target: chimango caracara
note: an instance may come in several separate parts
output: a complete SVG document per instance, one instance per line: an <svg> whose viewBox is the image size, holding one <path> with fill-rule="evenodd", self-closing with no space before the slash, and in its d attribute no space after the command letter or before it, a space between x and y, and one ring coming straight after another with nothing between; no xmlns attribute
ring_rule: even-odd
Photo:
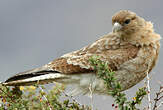
<svg viewBox="0 0 163 110"><path fill-rule="evenodd" d="M115 73L115 77L122 87L122 91L130 88L138 83L146 77L146 73L151 71L155 65L158 58L160 45L160 35L154 32L153 26L151 22L145 20L141 17L138 16L133 12L126 10L122 10L115 14L112 18L112 23L113 27L112 32L105 35L100 38L91 44L79 50L74 51L66 54L39 68L19 73L12 77L6 80L3 84L8 86L12 86L31 85L39 81L39 83L43 84L51 82L57 82L65 84L77 84L75 92L78 93L85 93L89 92L89 85L91 84L94 90L94 93L99 93L106 94L106 88L103 80L98 78L96 74L92 69L91 65L89 62L90 57L94 55L100 56L102 61L107 61L109 66Z"/></svg>

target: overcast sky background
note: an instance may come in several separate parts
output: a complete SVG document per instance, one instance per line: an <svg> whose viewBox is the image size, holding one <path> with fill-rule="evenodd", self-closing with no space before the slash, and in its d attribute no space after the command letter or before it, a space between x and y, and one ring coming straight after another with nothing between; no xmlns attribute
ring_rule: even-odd
<svg viewBox="0 0 163 110"><path fill-rule="evenodd" d="M118 0L53 0L0 0L0 81L3 81L18 72L38 67L43 65L60 56L65 53L78 49L94 41L101 36L111 31L111 18L114 13L122 9L128 9L137 13L137 14L154 23L154 27L156 32L163 35L163 13L162 15L163 7L163 0ZM159 89L158 81L163 81L163 75L162 71L163 61L163 49L161 46L159 61L157 65L150 75L151 79L151 87L153 93L155 91ZM99 95L94 95L94 108L98 108L100 110L110 110L113 100L111 97ZM144 84L143 81L141 83L135 86L127 91L128 97L133 96L136 90ZM85 96L76 97L79 102L83 104L90 104L90 99ZM146 101L144 101L145 106Z"/></svg>

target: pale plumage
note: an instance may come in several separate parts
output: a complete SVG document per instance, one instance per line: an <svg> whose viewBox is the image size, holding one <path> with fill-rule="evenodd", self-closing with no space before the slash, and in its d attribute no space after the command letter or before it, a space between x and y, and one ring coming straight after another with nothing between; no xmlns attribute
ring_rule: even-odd
<svg viewBox="0 0 163 110"><path fill-rule="evenodd" d="M79 50L66 54L44 66L43 67L32 70L26 72L20 73L10 78L2 84L11 86L20 85L30 85L35 82L40 81L40 83L47 83L51 81L54 81L67 84L77 84L78 91L83 93L88 92L89 85L92 84L94 88L96 93L106 93L105 86L102 80L97 78L96 75L92 69L90 64L88 60L91 56L96 55L100 56L101 60L108 62L110 68L115 71L115 75L116 79L120 82L124 90L125 90L133 86L145 78L146 72L150 72L155 65L158 57L160 45L159 40L160 40L160 36L154 32L152 23L146 21L142 18L138 16L134 13L126 10L122 10L114 15L112 18L113 32L109 33L110 34L105 35L93 43Z"/></svg>

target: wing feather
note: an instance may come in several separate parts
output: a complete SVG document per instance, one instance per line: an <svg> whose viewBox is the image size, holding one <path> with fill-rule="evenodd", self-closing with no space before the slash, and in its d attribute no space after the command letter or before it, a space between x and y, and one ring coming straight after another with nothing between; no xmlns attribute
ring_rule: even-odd
<svg viewBox="0 0 163 110"><path fill-rule="evenodd" d="M127 61L136 57L138 52L139 48L130 44L127 42L121 42L121 41L120 37L116 34L111 33L109 34L104 36L92 44L85 47L77 51L72 52L64 55L60 58L56 59L48 64L49 68L50 68L53 70L58 71L65 74L82 73L88 73L92 71L91 66L89 62L90 57L91 57L94 55L100 56L101 60L106 61L108 62L109 66L112 70L117 70L120 66L122 64Z"/></svg>

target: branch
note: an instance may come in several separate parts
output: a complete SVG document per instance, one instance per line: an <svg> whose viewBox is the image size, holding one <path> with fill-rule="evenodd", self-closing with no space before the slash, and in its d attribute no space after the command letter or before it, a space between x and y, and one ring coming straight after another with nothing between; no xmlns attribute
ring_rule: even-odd
<svg viewBox="0 0 163 110"><path fill-rule="evenodd" d="M150 81L149 76L148 70L146 73L147 75L147 87L148 95L147 93L148 99L148 110L151 110L152 106L151 105L151 100L150 91L151 93L150 88L150 83L149 79Z"/></svg>
<svg viewBox="0 0 163 110"><path fill-rule="evenodd" d="M157 103L162 99L163 99L163 95L161 96L160 96L163 92L163 86L160 86L159 92L156 93L156 99L155 97L154 102L155 100L153 110L157 110L163 103L163 101L158 105Z"/></svg>

